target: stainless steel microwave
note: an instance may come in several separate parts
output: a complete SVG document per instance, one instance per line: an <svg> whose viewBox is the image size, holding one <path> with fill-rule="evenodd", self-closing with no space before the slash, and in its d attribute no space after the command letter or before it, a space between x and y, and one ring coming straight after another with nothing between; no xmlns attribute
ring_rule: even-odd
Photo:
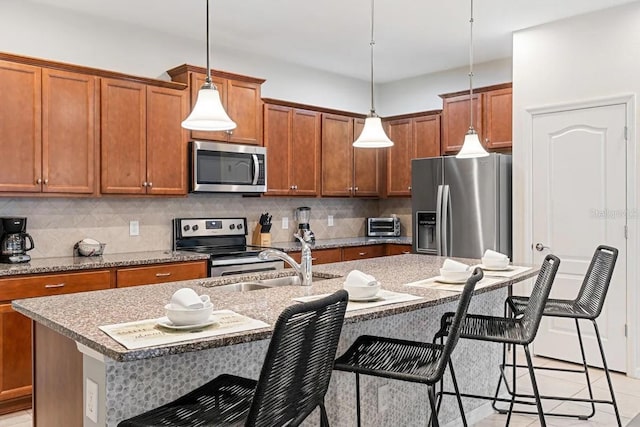
<svg viewBox="0 0 640 427"><path fill-rule="evenodd" d="M255 193L265 192L267 187L266 166L266 148L263 147L215 142L193 141L189 144L191 153L190 160L191 181L190 186L190 192L222 192Z"/></svg>
<svg viewBox="0 0 640 427"><path fill-rule="evenodd" d="M401 235L400 219L397 217L381 217L377 218L366 218L366 235L370 237L397 237Z"/></svg>

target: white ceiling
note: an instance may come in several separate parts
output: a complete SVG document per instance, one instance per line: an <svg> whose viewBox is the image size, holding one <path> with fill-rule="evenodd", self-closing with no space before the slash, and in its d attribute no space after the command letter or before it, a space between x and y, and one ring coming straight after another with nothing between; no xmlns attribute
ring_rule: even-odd
<svg viewBox="0 0 640 427"><path fill-rule="evenodd" d="M213 50L218 47L263 55L364 80L369 80L370 0L211 0L212 19L211 24ZM376 82L381 83L468 65L470 0L377 0L375 6L375 66ZM571 16L632 2L632 0L477 0L474 4L474 61L478 63L511 56L511 35L514 31ZM128 23L200 41L205 39L205 0L30 0L34 2Z"/></svg>

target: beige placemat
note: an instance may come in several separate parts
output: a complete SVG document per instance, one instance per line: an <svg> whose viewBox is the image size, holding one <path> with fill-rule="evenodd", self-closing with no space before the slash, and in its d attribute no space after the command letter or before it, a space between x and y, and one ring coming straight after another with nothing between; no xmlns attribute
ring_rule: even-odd
<svg viewBox="0 0 640 427"><path fill-rule="evenodd" d="M485 269L481 263L478 267L483 268L484 276L501 277L506 278L510 278L522 273L526 272L533 269L530 267L522 266L510 265L508 270L491 270Z"/></svg>
<svg viewBox="0 0 640 427"><path fill-rule="evenodd" d="M400 293L386 290L380 290L377 296L377 299L372 301L349 301L347 307L346 312L351 311L376 307L385 305L422 299L422 297L412 295L404 293ZM316 300L327 296L331 294L323 294L321 295L317 295L293 298L294 301L301 302L307 302Z"/></svg>
<svg viewBox="0 0 640 427"><path fill-rule="evenodd" d="M439 290L443 290L455 292L462 292L464 287L465 283L457 284L450 284L438 282L436 277L421 280L405 284L404 286ZM484 287L493 285L503 280L500 278L494 278L484 277L481 281L477 283L475 289L480 289Z"/></svg>
<svg viewBox="0 0 640 427"><path fill-rule="evenodd" d="M158 319L150 319L125 323L99 326L101 330L128 349L136 349L154 346L163 345L226 334L268 327L267 323L236 313L230 310L219 310L211 313L217 323L198 329L171 330L158 325Z"/></svg>

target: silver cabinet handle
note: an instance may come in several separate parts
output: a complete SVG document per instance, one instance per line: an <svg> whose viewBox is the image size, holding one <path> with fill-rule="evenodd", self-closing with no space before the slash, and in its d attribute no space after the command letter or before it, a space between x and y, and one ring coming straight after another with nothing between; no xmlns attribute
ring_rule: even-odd
<svg viewBox="0 0 640 427"><path fill-rule="evenodd" d="M65 286L65 283L59 283L57 284L47 284L46 283L45 288L49 289L54 288L61 288Z"/></svg>
<svg viewBox="0 0 640 427"><path fill-rule="evenodd" d="M45 185L49 184L48 183L48 179L45 179L44 182Z"/></svg>
<svg viewBox="0 0 640 427"><path fill-rule="evenodd" d="M41 184L42 183L42 179L40 178L39 177L36 181L37 184Z"/></svg>
<svg viewBox="0 0 640 427"><path fill-rule="evenodd" d="M152 181L151 183L150 181L148 184L148 187L152 187L153 185Z"/></svg>
<svg viewBox="0 0 640 427"><path fill-rule="evenodd" d="M408 186L408 190L411 191L412 189L412 187L410 186Z"/></svg>
<svg viewBox="0 0 640 427"><path fill-rule="evenodd" d="M550 247L548 246L546 246L541 243L537 243L535 246L535 248L536 250L541 252L542 251L545 249L550 249Z"/></svg>
<svg viewBox="0 0 640 427"><path fill-rule="evenodd" d="M144 187L148 187L146 186L148 185L146 181L142 183L143 188Z"/></svg>
<svg viewBox="0 0 640 427"><path fill-rule="evenodd" d="M155 276L158 277L168 277L172 274L170 272L168 273L156 273Z"/></svg>
<svg viewBox="0 0 640 427"><path fill-rule="evenodd" d="M360 251L359 256L364 256L368 253L364 252L361 252Z"/></svg>
<svg viewBox="0 0 640 427"><path fill-rule="evenodd" d="M356 191L360 190L358 189L360 188L356 186L354 189Z"/></svg>
<svg viewBox="0 0 640 427"><path fill-rule="evenodd" d="M316 261L318 259L316 257L312 257L311 259L312 261Z"/></svg>
<svg viewBox="0 0 640 427"><path fill-rule="evenodd" d="M353 187L348 187L348 191L351 191L349 192L353 191Z"/></svg>
<svg viewBox="0 0 640 427"><path fill-rule="evenodd" d="M411 254L411 252L409 251L402 251L402 254Z"/></svg>

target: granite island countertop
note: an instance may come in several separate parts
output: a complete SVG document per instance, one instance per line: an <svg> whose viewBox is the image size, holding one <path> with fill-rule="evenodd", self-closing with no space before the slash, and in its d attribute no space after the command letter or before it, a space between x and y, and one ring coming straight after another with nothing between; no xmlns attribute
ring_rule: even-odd
<svg viewBox="0 0 640 427"><path fill-rule="evenodd" d="M50 273L55 273L71 271L145 265L167 263L193 261L208 259L209 255L192 252L170 251L147 251L139 252L108 254L100 256L85 257L81 256L57 257L32 259L30 262L14 264L0 263L0 278L20 275Z"/></svg>
<svg viewBox="0 0 640 427"><path fill-rule="evenodd" d="M326 278L315 282L309 287L287 286L244 292L234 292L215 288L223 284L294 274L293 270L228 277L203 279L46 297L26 299L13 301L14 309L51 329L116 361L124 361L144 359L226 346L269 338L275 321L284 308L294 303L293 298L330 293L342 288L344 277L350 270L357 269L373 275L381 282L383 289L420 296L419 300L348 312L344 322L350 323L385 317L426 308L457 300L460 293L449 291L408 287L403 284L436 276L444 258L426 255L407 254L380 258L343 262L314 266L314 275ZM128 350L97 328L104 325L164 317L164 306L174 291L182 287L193 287L197 292L209 294L215 309L228 309L265 322L272 326L266 328L161 346L132 350ZM537 268L476 291L480 293L492 291L535 276ZM477 265L478 260L461 259L456 260Z"/></svg>

